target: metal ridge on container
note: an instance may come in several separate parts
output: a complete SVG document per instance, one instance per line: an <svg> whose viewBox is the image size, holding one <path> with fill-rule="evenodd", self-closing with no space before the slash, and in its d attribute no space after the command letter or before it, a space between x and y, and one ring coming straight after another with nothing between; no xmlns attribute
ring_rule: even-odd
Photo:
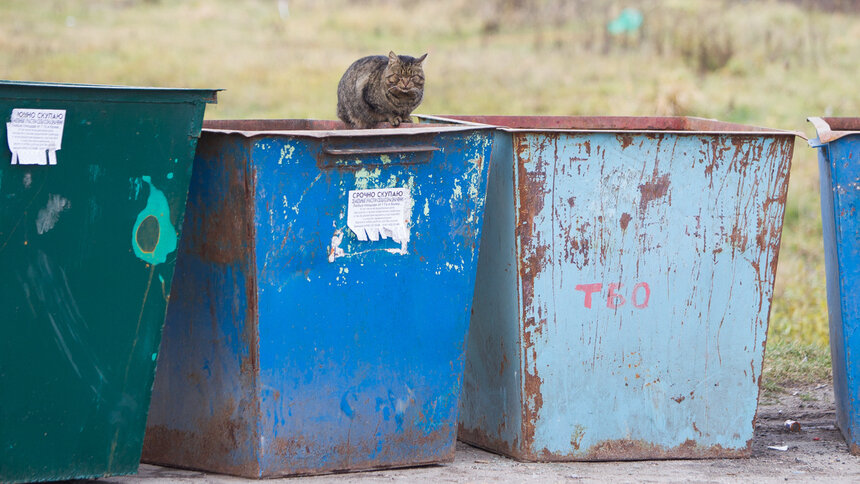
<svg viewBox="0 0 860 484"><path fill-rule="evenodd" d="M182 102L189 101L196 102L217 103L217 93L223 89L150 87L114 85L26 81L0 80L0 98L17 98L27 90L35 90L38 94L33 97L42 100L80 100L83 93L97 95L100 101L109 102L145 102L149 103L166 102ZM6 94L6 89L14 89L14 93ZM156 94L159 98L152 98Z"/></svg>
<svg viewBox="0 0 860 484"><path fill-rule="evenodd" d="M419 115L420 118L438 122L455 121L475 126L491 126L507 132L557 132L588 133L622 131L627 133L726 134L766 134L796 136L807 139L803 132L760 127L726 122L708 118L694 117L604 116L520 116L498 115L482 116L460 115L441 115L435 116ZM521 121L530 124L530 128L518 127ZM534 126L536 120L541 126Z"/></svg>
<svg viewBox="0 0 860 484"><path fill-rule="evenodd" d="M852 134L860 134L860 118L854 117L810 117L806 119L812 123L818 135L818 140L809 140L810 146L815 147L820 146L821 144L830 142Z"/></svg>
<svg viewBox="0 0 860 484"><path fill-rule="evenodd" d="M350 129L341 121L297 119L253 119L251 120L205 120L203 126L203 131L208 132L227 134L237 134L248 137L279 135L285 135L312 138L382 136L391 135L418 135L445 132L460 132L494 128L494 126L478 124L471 125L435 124L412 124L408 127L367 129ZM290 129L282 129L285 124L290 125Z"/></svg>

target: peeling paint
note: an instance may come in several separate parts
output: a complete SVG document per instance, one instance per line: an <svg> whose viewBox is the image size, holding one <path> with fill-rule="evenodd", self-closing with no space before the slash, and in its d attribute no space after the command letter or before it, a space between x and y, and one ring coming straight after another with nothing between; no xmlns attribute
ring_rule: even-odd
<svg viewBox="0 0 860 484"><path fill-rule="evenodd" d="M331 239L331 244L329 248L328 255L328 262L333 263L337 257L343 257L345 254L342 248L340 248L340 244L343 239L343 232L340 230L336 230L333 235Z"/></svg>
<svg viewBox="0 0 860 484"><path fill-rule="evenodd" d="M452 203L461 199L462 199L462 189L458 180L454 182L455 183L451 198Z"/></svg>
<svg viewBox="0 0 860 484"><path fill-rule="evenodd" d="M355 183L354 185L355 189L361 189L376 188L381 171L380 167L369 171L367 168L362 168L355 173Z"/></svg>
<svg viewBox="0 0 860 484"><path fill-rule="evenodd" d="M170 208L164 193L155 187L149 176L142 176L141 180L149 185L149 193L145 207L138 215L132 231L132 247L136 256L140 259L153 265L165 262L169 254L176 250L177 244L177 233L170 219Z"/></svg>
<svg viewBox="0 0 860 484"><path fill-rule="evenodd" d="M59 220L60 213L70 208L70 204L68 200L57 194L50 194L46 206L39 211L35 222L38 235L44 234L52 229Z"/></svg>
<svg viewBox="0 0 860 484"><path fill-rule="evenodd" d="M278 164L280 165L291 162L295 148L294 146L287 144L282 147L280 151L280 156L278 160Z"/></svg>

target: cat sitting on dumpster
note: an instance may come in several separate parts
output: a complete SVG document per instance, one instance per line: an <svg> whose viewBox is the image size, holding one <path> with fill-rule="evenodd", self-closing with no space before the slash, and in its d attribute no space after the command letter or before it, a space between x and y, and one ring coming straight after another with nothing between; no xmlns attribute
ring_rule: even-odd
<svg viewBox="0 0 860 484"><path fill-rule="evenodd" d="M379 55L363 57L354 62L346 71L339 82L338 89L337 116L351 128L364 129L375 128L379 123L388 122L393 128L410 121L410 114L423 100L424 76L422 65L427 53L417 58L404 55L397 55L392 51L386 56Z"/></svg>

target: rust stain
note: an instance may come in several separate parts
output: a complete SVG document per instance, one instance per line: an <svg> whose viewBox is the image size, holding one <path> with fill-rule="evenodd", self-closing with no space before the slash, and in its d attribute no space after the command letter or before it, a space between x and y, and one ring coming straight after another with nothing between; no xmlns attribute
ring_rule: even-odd
<svg viewBox="0 0 860 484"><path fill-rule="evenodd" d="M735 225L732 230L732 232L728 237L730 245L735 249L741 251L745 251L747 248L748 237L741 229L738 225Z"/></svg>
<svg viewBox="0 0 860 484"><path fill-rule="evenodd" d="M517 269L521 287L522 300L521 305L521 338L525 353L522 364L523 401L521 431L522 439L520 446L529 447L533 443L536 422L543 403L541 392L542 381L534 367L534 347L533 336L541 334L546 324L546 315L541 314L541 308L534 308L534 278L552 264L552 237L537 232L533 218L542 212L552 186L548 179L554 169L558 155L557 146L558 134L541 134L537 139L523 135L514 135L515 160L519 183L517 192L518 204L516 235L522 258L518 263Z"/></svg>
<svg viewBox="0 0 860 484"><path fill-rule="evenodd" d="M189 199L189 203L198 205L187 213L207 214L188 221L199 226L186 231L181 243L185 244L179 253L191 253L220 266L229 266L238 272L231 286L238 289L238 281L242 281L243 292L236 290L232 292L232 311L230 315L241 329L241 339L248 352L242 352L239 379L243 395L254 395L259 375L259 357L258 310L253 226L254 216L255 173L229 150L225 150L225 155L206 153L202 159L211 160L216 173L209 182L224 192L213 206L207 206L201 198ZM197 468L221 473L259 478L259 464L250 460L242 461L230 457L246 455L236 449L249 448L258 442L255 422L260 420L259 402L253 396L237 401L223 394L214 403L215 409L213 414L189 425L195 431L185 431L163 425L148 426L145 434L142 458L147 462L178 467ZM221 334L220 329L214 327L219 321L217 310L219 292L207 286L192 294L206 302L194 302L195 306L207 306L215 335ZM221 386L222 372L213 372L211 378L193 371L188 377L189 381L207 380L210 387ZM220 149L221 145L217 142L201 143L201 149ZM194 326L188 325L188 337L193 338Z"/></svg>
<svg viewBox="0 0 860 484"><path fill-rule="evenodd" d="M667 195L670 182L669 175L667 172L659 177L655 172L651 180L638 186L641 194L639 207L640 213L644 213L647 208L648 203L664 197Z"/></svg>
<svg viewBox="0 0 860 484"><path fill-rule="evenodd" d="M543 400L541 390L542 380L538 375L536 369L530 372L527 367L523 372L524 386L524 399L522 413L522 431L523 445L530 449L534 442L536 424L539 417L539 413L543 405Z"/></svg>
<svg viewBox="0 0 860 484"><path fill-rule="evenodd" d="M585 435L585 431L584 427L580 425L576 425L575 430L570 440L571 445L574 450L580 450L581 442Z"/></svg>
<svg viewBox="0 0 860 484"><path fill-rule="evenodd" d="M561 248L564 261L574 264L580 269L589 263L592 236L589 232L592 223L586 221L574 228L572 223L567 223L565 228L562 229L563 236L561 238L566 244ZM575 230L574 234L570 233Z"/></svg>
<svg viewBox="0 0 860 484"><path fill-rule="evenodd" d="M236 404L232 401L225 401L225 405L213 416L190 426L198 431L186 431L159 426L146 427L141 462L185 468L204 470L220 473L255 478L260 477L259 463L252 459L237 462L226 457L240 455L235 449L250 446L257 440L251 433L255 427L252 420L240 421L232 417L236 413L242 414L241 410L236 410Z"/></svg>
<svg viewBox="0 0 860 484"><path fill-rule="evenodd" d="M497 447L487 447L491 450L504 453L520 461L545 462L603 461L655 460L660 459L699 459L722 458L746 458L751 455L752 447L752 439L748 440L744 447L735 449L731 448L725 448L720 445L702 446L690 439L675 447L666 447L640 440L626 439L604 441L591 446L584 452L571 452L567 454L554 453L545 448L538 452L523 451L510 453Z"/></svg>
<svg viewBox="0 0 860 484"><path fill-rule="evenodd" d="M634 135L630 134L623 133L615 135L621 146L622 151L627 148L633 144L634 139Z"/></svg>
<svg viewBox="0 0 860 484"><path fill-rule="evenodd" d="M519 445L519 440L515 437L513 443L510 443L501 439L494 438L481 428L470 429L465 427L461 424L458 428L457 435L457 439L468 444L491 452L504 454L520 460L525 460L523 452Z"/></svg>
<svg viewBox="0 0 860 484"><path fill-rule="evenodd" d="M630 221L632 218L627 212L623 213L620 219L620 226L622 230L626 230Z"/></svg>
<svg viewBox="0 0 860 484"><path fill-rule="evenodd" d="M689 439L677 446L669 448L639 440L621 439L605 441L594 445L587 450L586 455L582 460L634 460L657 459L687 459L710 458L739 458L748 457L751 453L751 442L745 448L737 449L730 449L717 445L705 447L699 445L694 441Z"/></svg>
<svg viewBox="0 0 860 484"><path fill-rule="evenodd" d="M703 142L706 146L700 151L704 160L708 160L704 170L705 175L709 176L710 182L710 187L713 188L713 173L715 168L719 169L720 162L724 160L726 153L732 149L725 144L727 137L716 136L709 138Z"/></svg>
<svg viewBox="0 0 860 484"><path fill-rule="evenodd" d="M274 439L267 451L278 459L270 459L274 466L261 469L260 477L267 478L286 476L318 475L342 471L359 471L387 469L453 462L455 455L455 436L453 426L446 426L428 433L421 432L413 425L404 425L404 431L392 435L383 441L381 449L376 438L353 441L348 440L330 448L321 448L321 439L312 437L308 438L301 435ZM325 464L318 466L302 466L297 464L295 457L302 454L307 455L319 454L321 458L316 460ZM441 443L448 444L446 451L431 454L422 451L424 449L439 449ZM422 460L416 456L425 453L428 457ZM375 455L374 460L367 457L371 455ZM406 451L414 448L414 452Z"/></svg>
<svg viewBox="0 0 860 484"><path fill-rule="evenodd" d="M228 264L241 261L248 252L253 252L253 224L253 199L254 195L252 175L246 172L242 162L237 158L235 153L225 152L219 161L217 154L205 154L197 159L210 160L209 164L218 164L213 168L214 174L211 183L225 190L213 205L206 205L201 193L193 189L189 195L188 204L200 207L193 212L205 213L206 217L191 222L201 224L201 230L188 230L189 244L189 252L196 254L205 260L219 264ZM200 143L201 150L211 145L221 146L216 142Z"/></svg>
<svg viewBox="0 0 860 484"><path fill-rule="evenodd" d="M686 397L682 395L680 395L671 399L675 401L675 402L680 404L680 403L684 401Z"/></svg>

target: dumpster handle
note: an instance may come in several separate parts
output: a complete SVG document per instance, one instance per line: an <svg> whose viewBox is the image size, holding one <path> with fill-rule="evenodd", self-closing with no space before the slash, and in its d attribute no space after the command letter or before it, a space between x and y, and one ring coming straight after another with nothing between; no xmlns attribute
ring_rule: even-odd
<svg viewBox="0 0 860 484"><path fill-rule="evenodd" d="M429 145L417 145L413 146L381 147L351 148L342 149L338 148L323 147L323 152L329 155L336 156L364 155L373 154L390 154L413 153L418 153L440 151L440 148Z"/></svg>

